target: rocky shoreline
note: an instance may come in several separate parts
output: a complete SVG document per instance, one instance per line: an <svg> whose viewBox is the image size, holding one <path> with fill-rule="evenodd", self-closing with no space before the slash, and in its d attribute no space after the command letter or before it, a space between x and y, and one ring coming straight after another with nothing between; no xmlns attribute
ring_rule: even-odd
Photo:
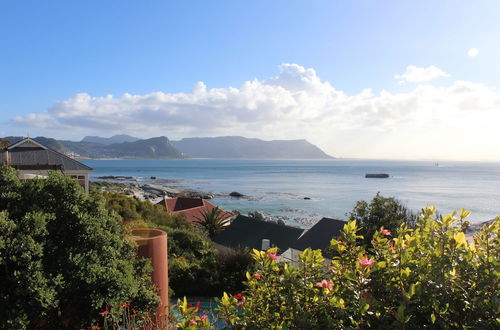
<svg viewBox="0 0 500 330"><path fill-rule="evenodd" d="M171 198L176 197L184 197L210 199L217 197L222 198L228 198L254 200L260 199L253 196L245 195L236 191L228 193L214 193L191 189L186 188L181 185L182 180L174 179L168 179L152 177L144 182L138 182L135 177L123 176L103 176L95 178L99 180L91 180L90 185L92 191L119 193L145 201L147 200L156 203L166 196ZM307 216L303 215L298 217L271 214L258 210L248 212L248 216L255 219L277 223L308 228L320 220L321 216L317 214ZM465 235L470 238L485 225L491 224L494 219L472 224ZM238 210L232 210L231 212L237 214L242 213ZM310 199L308 196L302 199Z"/></svg>

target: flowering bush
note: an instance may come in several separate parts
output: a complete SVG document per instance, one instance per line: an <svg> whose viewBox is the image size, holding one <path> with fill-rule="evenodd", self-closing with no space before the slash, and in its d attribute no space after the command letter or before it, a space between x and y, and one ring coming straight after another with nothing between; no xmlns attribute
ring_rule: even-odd
<svg viewBox="0 0 500 330"><path fill-rule="evenodd" d="M272 249L266 252L254 250L253 256L258 265L256 274L247 274L247 289L239 296L224 295L220 301L219 315L235 328L305 328L328 329L363 328L457 328L495 329L500 328L499 309L499 265L499 243L500 217L477 233L472 241L467 241L461 228L470 212L464 210L442 217L435 216L435 209L431 207L423 210L414 230L404 224L399 227L395 236L388 230L381 228L373 235L372 244L373 248L368 251L358 242L363 239L358 233L358 226L354 220L346 224L339 240L332 240L331 246L336 255L331 261L324 260L320 250L307 249L301 254L299 263L296 267L275 261L276 250Z"/></svg>

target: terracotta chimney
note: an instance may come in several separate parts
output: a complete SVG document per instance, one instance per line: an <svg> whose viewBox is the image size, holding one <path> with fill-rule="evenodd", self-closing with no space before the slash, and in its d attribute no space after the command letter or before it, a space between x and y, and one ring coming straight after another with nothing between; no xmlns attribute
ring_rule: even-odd
<svg viewBox="0 0 500 330"><path fill-rule="evenodd" d="M161 230L145 228L137 228L132 230L133 239L138 244L138 255L150 259L153 267L152 277L154 284L158 287L161 304L157 309L157 326L166 324L168 317L168 270L167 237L167 233Z"/></svg>

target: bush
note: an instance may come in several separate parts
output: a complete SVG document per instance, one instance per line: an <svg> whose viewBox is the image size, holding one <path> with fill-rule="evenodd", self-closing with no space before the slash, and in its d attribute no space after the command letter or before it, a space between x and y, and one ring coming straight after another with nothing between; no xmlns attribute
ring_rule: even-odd
<svg viewBox="0 0 500 330"><path fill-rule="evenodd" d="M136 310L153 311L159 302L156 290L150 279L151 267L148 260L137 258L133 246L126 241L124 231L120 221L106 211L100 200L86 195L76 181L56 172L50 173L48 179L19 180L16 171L4 165L0 171L0 328L9 329L40 328L54 329L77 328L96 323L100 320L99 312L107 306L113 306L130 301Z"/></svg>
<svg viewBox="0 0 500 330"><path fill-rule="evenodd" d="M418 216L407 208L406 206L396 199L392 197L384 197L377 193L370 203L363 201L358 201L352 211L347 215L350 221L356 221L360 228L358 233L363 236L362 241L365 246L371 246L371 238L375 232L382 227L396 233L401 224L405 224L411 228L415 226Z"/></svg>
<svg viewBox="0 0 500 330"><path fill-rule="evenodd" d="M173 228L189 228L192 226L186 221L184 216L167 212L163 206L154 204L148 201L143 201L133 198L132 198L120 193L106 193L94 193L94 194L102 197L105 201L106 206L109 210L117 213L125 222L138 221L147 222L162 226L167 226Z"/></svg>
<svg viewBox="0 0 500 330"><path fill-rule="evenodd" d="M352 220L345 225L340 240L332 240L332 247L338 254L330 263L326 263L320 250L306 250L301 254L299 265L294 267L286 263L276 263L276 249L266 252L254 250L253 256L259 266L255 273L247 275L246 290L240 295L223 295L218 313L224 319L235 328L266 329L284 328L289 329L310 328L314 329L395 328L401 329L448 328L498 329L500 325L498 317L499 297L500 217L477 233L469 243L459 225L463 224L469 212L462 210L458 216L454 214L436 218L434 208L426 208L413 230L402 223L396 235L381 228L373 235L373 254L368 253L363 245L359 245L358 224ZM193 316L191 324L195 327L203 323ZM192 316L183 314L184 321Z"/></svg>

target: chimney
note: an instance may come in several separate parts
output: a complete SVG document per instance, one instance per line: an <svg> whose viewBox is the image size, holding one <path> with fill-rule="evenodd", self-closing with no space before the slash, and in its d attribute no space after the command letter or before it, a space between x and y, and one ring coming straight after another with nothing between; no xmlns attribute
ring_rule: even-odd
<svg viewBox="0 0 500 330"><path fill-rule="evenodd" d="M2 163L8 165L10 164L10 158L9 151L6 149L5 149L2 154Z"/></svg>
<svg viewBox="0 0 500 330"><path fill-rule="evenodd" d="M261 250L266 251L270 248L270 240L268 239L262 239L262 241Z"/></svg>

